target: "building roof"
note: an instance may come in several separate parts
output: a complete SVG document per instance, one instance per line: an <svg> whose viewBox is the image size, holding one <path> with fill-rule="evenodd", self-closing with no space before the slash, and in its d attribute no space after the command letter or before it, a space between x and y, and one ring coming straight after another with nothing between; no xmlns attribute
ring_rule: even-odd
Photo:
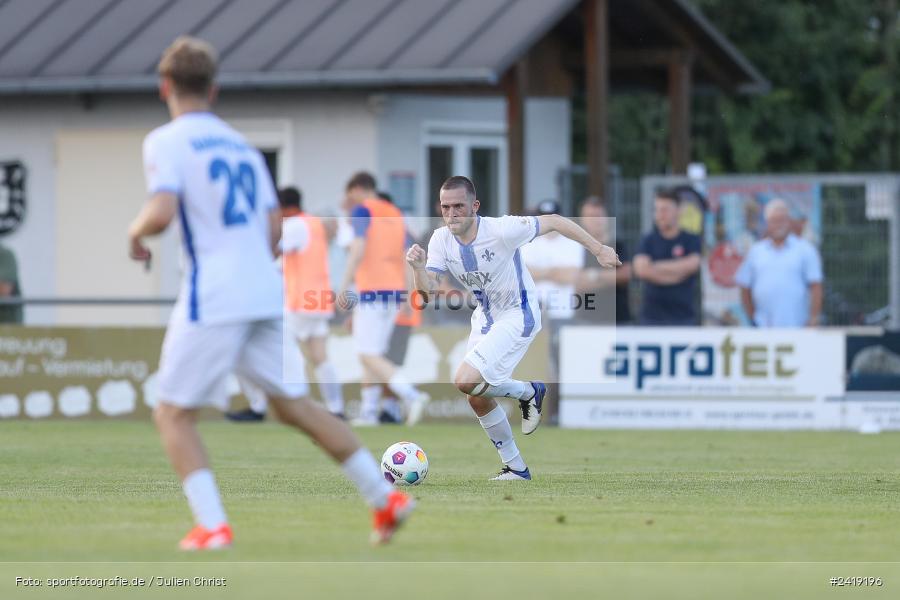
<svg viewBox="0 0 900 600"><path fill-rule="evenodd" d="M574 0L181 0L0 0L0 94L125 91L147 91L157 87L155 68L162 50L179 34L190 34L209 40L220 52L220 86L228 88L378 87L412 85L495 85L508 68L580 3ZM693 23L690 33L714 48L717 60L748 84L765 82L748 61L684 0L662 0ZM612 5L630 0L610 0Z"/></svg>

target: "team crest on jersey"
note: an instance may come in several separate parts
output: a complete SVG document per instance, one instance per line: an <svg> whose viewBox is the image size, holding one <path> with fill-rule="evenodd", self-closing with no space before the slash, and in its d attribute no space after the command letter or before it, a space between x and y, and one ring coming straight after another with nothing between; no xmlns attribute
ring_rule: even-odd
<svg viewBox="0 0 900 600"><path fill-rule="evenodd" d="M490 263L495 255L495 252L494 252L489 249L485 249L481 256L482 259Z"/></svg>

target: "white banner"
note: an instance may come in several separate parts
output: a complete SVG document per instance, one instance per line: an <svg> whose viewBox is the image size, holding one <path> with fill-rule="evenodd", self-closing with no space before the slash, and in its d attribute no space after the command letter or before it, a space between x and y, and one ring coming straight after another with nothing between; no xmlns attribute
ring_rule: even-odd
<svg viewBox="0 0 900 600"><path fill-rule="evenodd" d="M844 333L809 329L663 328L581 328L563 328L560 340L560 425L567 427L624 428L664 428L813 429L841 427L840 398L844 395L845 345Z"/></svg>

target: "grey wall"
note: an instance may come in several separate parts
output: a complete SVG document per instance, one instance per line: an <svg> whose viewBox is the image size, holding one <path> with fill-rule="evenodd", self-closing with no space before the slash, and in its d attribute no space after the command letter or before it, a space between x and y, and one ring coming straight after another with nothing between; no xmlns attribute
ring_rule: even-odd
<svg viewBox="0 0 900 600"><path fill-rule="evenodd" d="M98 96L89 109L76 97L66 96L23 98L3 98L0 104L0 161L21 160L28 170L26 219L21 228L1 240L17 253L23 292L29 296L52 296L58 293L57 252L56 146L58 132L76 130L152 129L168 120L165 106L151 95ZM335 210L342 199L344 184L353 171L361 169L376 170L375 122L366 93L345 92L338 94L310 93L303 94L271 93L251 95L224 95L216 111L226 119L247 123L262 121L286 123L290 155L289 176L281 183L294 183L303 187L310 210ZM105 223L103 214L95 214L96 228L84 234L124 237L120 223ZM26 322L50 324L57 322L54 308L27 307ZM159 295L171 295L177 291L177 274L160 278ZM79 194L90 193L86 190L66 190L66 202L78 202ZM135 183L126 195L142 194L143 181ZM170 259L161 268L176 269L177 259ZM177 248L171 248L162 254L177 255ZM104 173L96 173L97 180L102 185ZM78 246L63 251L78 253ZM92 290L84 289L83 295L91 295Z"/></svg>
<svg viewBox="0 0 900 600"><path fill-rule="evenodd" d="M418 183L425 174L421 172L424 134L428 123L438 122L458 125L462 130L468 125L492 126L505 133L506 127L505 99L498 97L483 97L479 98L444 96L391 94L383 96L378 103L377 132L377 153L378 175L386 186L388 174L393 171L414 172L417 180L417 192L421 189ZM526 207L533 207L542 200L557 197L555 178L558 168L570 164L571 142L570 105L568 98L531 98L526 101L525 124L526 128L525 201ZM426 206L423 199L419 198L419 206Z"/></svg>
<svg viewBox="0 0 900 600"><path fill-rule="evenodd" d="M505 106L502 97L459 97L400 94L382 95L346 91L332 92L225 94L216 109L224 118L242 123L266 122L286 126L290 163L280 182L300 185L310 210L321 212L335 210L341 201L346 180L354 170L374 170L384 184L391 171L409 171L421 178L422 140L426 122L487 125L501 132L505 130ZM1 240L15 251L19 259L22 287L27 296L52 296L58 293L57 249L57 179L56 148L59 131L149 130L167 121L166 107L151 95L97 96L88 107L76 96L4 98L0 104L0 161L20 160L28 167L27 214L22 228ZM554 176L559 166L568 164L570 143L569 107L566 99L528 99L526 107L526 203L530 206L555 195ZM166 274L159 278L158 294L167 296L177 292L177 247L173 236L163 254ZM124 236L120 223L104 223L104 214L95 214L96 227L84 235ZM26 320L30 323L55 323L56 311L51 307L27 307ZM123 201L141 203L142 182L131 185ZM66 190L66 202L78 202L79 194L90 194L90 190ZM96 173L98 185L103 185L104 173ZM78 253L78 246L61 251Z"/></svg>
<svg viewBox="0 0 900 600"><path fill-rule="evenodd" d="M570 103L567 98L531 98L526 101L525 120L526 134L525 181L525 206L533 207L544 199L557 199L556 175L560 167L568 166L571 162L571 116Z"/></svg>

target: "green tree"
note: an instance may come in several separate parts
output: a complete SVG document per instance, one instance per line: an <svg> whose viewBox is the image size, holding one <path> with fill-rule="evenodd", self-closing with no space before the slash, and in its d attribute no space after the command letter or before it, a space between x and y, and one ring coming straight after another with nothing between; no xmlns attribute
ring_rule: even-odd
<svg viewBox="0 0 900 600"><path fill-rule="evenodd" d="M697 0L697 5L772 83L771 93L756 96L700 95L694 102L694 157L708 164L713 172L771 172L900 170L900 146L897 101L900 91L897 0L789 0L766 0L737 4L728 0Z"/></svg>
<svg viewBox="0 0 900 600"><path fill-rule="evenodd" d="M693 0L710 20L772 83L772 91L762 95L699 94L694 97L692 113L692 159L706 163L710 173L868 171L900 171L900 28L898 0L763 0L739 4L732 0ZM666 98L652 92L614 93L610 103L610 158L627 177L666 171L668 163ZM575 134L573 158L577 161L584 156L577 119L583 119L583 98L574 98Z"/></svg>

